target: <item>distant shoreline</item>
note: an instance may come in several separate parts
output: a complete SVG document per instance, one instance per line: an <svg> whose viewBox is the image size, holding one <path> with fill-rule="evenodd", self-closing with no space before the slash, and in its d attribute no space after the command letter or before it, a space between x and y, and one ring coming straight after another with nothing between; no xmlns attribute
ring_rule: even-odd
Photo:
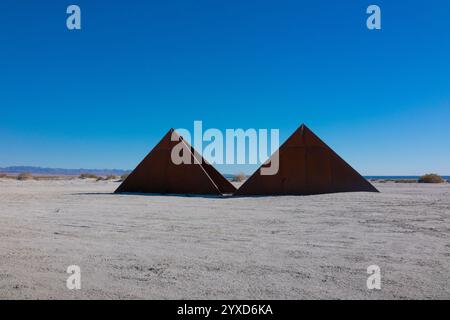
<svg viewBox="0 0 450 320"><path fill-rule="evenodd" d="M417 180L421 177L419 176L365 176L363 177L369 180ZM450 176L446 175L440 175L443 179L448 180L450 179Z"/></svg>
<svg viewBox="0 0 450 320"><path fill-rule="evenodd" d="M94 174L99 176L116 175L121 175L126 174L131 172L133 170L117 169L82 169L84 168L76 169L54 168L37 167L31 166L11 166L7 167L0 167L0 173L7 174L12 174L29 173L35 175L58 176L78 176L84 173ZM418 180L421 176L407 175L365 175L364 178L371 180L390 180L394 181L405 180ZM223 174L226 178L230 179L235 175L228 173ZM450 180L450 175L441 175L442 178L446 180Z"/></svg>

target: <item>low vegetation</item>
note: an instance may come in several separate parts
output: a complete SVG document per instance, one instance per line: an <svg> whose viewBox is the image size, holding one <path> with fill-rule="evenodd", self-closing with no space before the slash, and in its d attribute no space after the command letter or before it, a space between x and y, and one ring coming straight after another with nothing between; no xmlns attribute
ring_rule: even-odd
<svg viewBox="0 0 450 320"><path fill-rule="evenodd" d="M17 180L23 181L27 180L31 180L33 179L33 175L30 173L21 173L17 176Z"/></svg>
<svg viewBox="0 0 450 320"><path fill-rule="evenodd" d="M243 173L238 173L234 175L233 174L232 181L235 182L242 182L246 180L247 176Z"/></svg>
<svg viewBox="0 0 450 320"><path fill-rule="evenodd" d="M419 181L416 179L372 179L369 181L373 182L384 183L416 183Z"/></svg>
<svg viewBox="0 0 450 320"><path fill-rule="evenodd" d="M115 180L119 178L115 175L109 175L105 177L99 176L97 177L96 181L102 181Z"/></svg>
<svg viewBox="0 0 450 320"><path fill-rule="evenodd" d="M0 173L0 178L4 178L8 175L2 173Z"/></svg>
<svg viewBox="0 0 450 320"><path fill-rule="evenodd" d="M416 179L395 179L394 182L397 183L416 183L419 181Z"/></svg>
<svg viewBox="0 0 450 320"><path fill-rule="evenodd" d="M89 173L84 173L80 174L79 178L82 179L99 179L99 177L97 175Z"/></svg>
<svg viewBox="0 0 450 320"><path fill-rule="evenodd" d="M129 173L125 173L127 174L122 174L119 181L121 182L125 180L129 175Z"/></svg>
<svg viewBox="0 0 450 320"><path fill-rule="evenodd" d="M445 181L442 177L436 174L430 173L432 174L426 174L420 177L418 181L420 183L444 183Z"/></svg>

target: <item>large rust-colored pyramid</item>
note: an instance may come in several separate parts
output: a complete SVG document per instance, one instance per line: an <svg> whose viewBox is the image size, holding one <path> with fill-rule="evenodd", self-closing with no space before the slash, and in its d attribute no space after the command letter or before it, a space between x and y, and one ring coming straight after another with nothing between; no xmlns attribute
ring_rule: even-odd
<svg viewBox="0 0 450 320"><path fill-rule="evenodd" d="M189 144L172 129L171 129L122 183L114 193L144 193L167 194L194 194L217 195L234 193L236 191L235 187L212 166L203 159ZM190 163L175 164L172 160L171 156L172 150L179 143L183 144L181 148L182 152L187 152L190 159Z"/></svg>
<svg viewBox="0 0 450 320"><path fill-rule="evenodd" d="M379 191L340 157L311 131L305 125L301 125L276 152L279 157L279 171L274 175L261 175L259 169L238 189L235 195L245 196L246 195L308 195L329 193L362 191L371 192L377 192ZM271 162L277 154L275 154L261 167L269 167Z"/></svg>

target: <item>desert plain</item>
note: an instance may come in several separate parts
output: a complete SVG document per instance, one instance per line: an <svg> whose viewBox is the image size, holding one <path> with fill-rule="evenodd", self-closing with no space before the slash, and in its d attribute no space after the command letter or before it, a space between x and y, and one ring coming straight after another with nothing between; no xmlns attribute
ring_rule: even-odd
<svg viewBox="0 0 450 320"><path fill-rule="evenodd" d="M250 197L235 198L227 197L140 195L122 195L112 194L119 182L87 179L36 180L24 181L0 178L0 299L450 299L450 184L374 183L381 193L348 193L308 196ZM66 286L69 265L78 265L81 270L81 290L69 290ZM368 290L366 283L370 264L380 266L381 289Z"/></svg>

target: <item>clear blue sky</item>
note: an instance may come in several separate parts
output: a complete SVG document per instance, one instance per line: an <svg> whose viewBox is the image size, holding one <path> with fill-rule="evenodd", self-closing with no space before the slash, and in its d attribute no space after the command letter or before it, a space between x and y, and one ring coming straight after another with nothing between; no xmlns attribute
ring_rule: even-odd
<svg viewBox="0 0 450 320"><path fill-rule="evenodd" d="M33 1L1 0L0 5L0 166L23 165L75 168L133 168L170 127L192 128L193 120L202 120L206 128L280 128L281 141L304 122L355 168L365 175L415 175L427 172L450 173L450 2L446 0L424 1L298 1L233 0L103 1L84 0L64 1ZM376 3L382 8L382 31L369 31L366 27L366 7ZM77 3L82 9L82 31L69 31L66 27L66 7ZM233 172L235 168L219 168L226 172Z"/></svg>

